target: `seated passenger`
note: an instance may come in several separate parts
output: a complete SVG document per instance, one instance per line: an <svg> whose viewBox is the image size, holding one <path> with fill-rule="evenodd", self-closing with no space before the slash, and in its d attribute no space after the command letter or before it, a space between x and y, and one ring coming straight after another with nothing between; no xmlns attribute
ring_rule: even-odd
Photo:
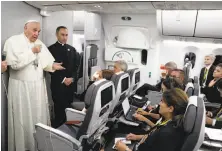
<svg viewBox="0 0 222 151"><path fill-rule="evenodd" d="M214 103L221 103L221 99L220 94L217 89L217 86L220 79L222 79L222 63L221 63L217 65L214 71L213 75L214 79L210 81L209 85L206 87L205 88L205 94L208 101Z"/></svg>
<svg viewBox="0 0 222 151"><path fill-rule="evenodd" d="M166 72L166 77L162 77L160 82L158 83L154 86L147 83L146 83L139 88L137 89L136 94L142 96L148 95L147 94L148 90L155 91L161 91L161 85L164 79L170 75L172 70L176 69L177 67L176 63L172 62L169 62L165 64Z"/></svg>
<svg viewBox="0 0 222 151"><path fill-rule="evenodd" d="M84 102L85 98L85 93L86 95L87 90L91 84L95 83L94 82L102 79L111 80L112 77L114 73L112 70L105 69L100 71L99 71L95 73L93 77L93 81L90 81L88 85L86 90L80 95L80 101ZM87 110L89 106L86 104L85 103L85 108L83 109L84 113L86 110L86 108Z"/></svg>
<svg viewBox="0 0 222 151"><path fill-rule="evenodd" d="M121 71L126 72L128 70L128 66L126 62L123 60L118 60L120 61L115 61L114 66L114 73L117 73Z"/></svg>
<svg viewBox="0 0 222 151"><path fill-rule="evenodd" d="M221 129L222 127L222 78L219 82L218 80L217 88L219 92L221 97L220 102L221 100L221 105L219 109L218 109L213 112L207 112L206 123L207 125L212 127L214 128Z"/></svg>
<svg viewBox="0 0 222 151"><path fill-rule="evenodd" d="M160 105L158 105L157 108L154 109L149 111L149 112L144 111L140 109L136 112L138 113L134 115L137 120L146 122L148 125L152 127L156 125L153 123L156 123L160 118L161 117L159 113L159 109ZM164 92L171 89L175 88L179 88L179 89L183 90L183 86L182 85L180 81L179 83L179 80L175 78L169 78L171 77L167 78L163 81L161 86L162 88L162 92Z"/></svg>
<svg viewBox="0 0 222 151"><path fill-rule="evenodd" d="M182 90L185 90L185 86L186 87L184 83L185 83L185 74L183 70L179 69L176 69L172 70L172 71L170 75L170 77L173 77L178 79L177 82L179 82L182 87Z"/></svg>
<svg viewBox="0 0 222 151"><path fill-rule="evenodd" d="M170 90L168 90L163 93L163 97L161 102L160 105L160 109L159 113L162 115L164 120L154 126L146 135L142 135L128 134L126 138L129 140L132 140L139 141L137 151L179 151L181 148L183 144L185 138L185 134L183 128L183 116L186 110L188 103L188 98L185 92L180 89L176 88ZM120 141L119 140L116 144L116 149L119 151L132 151L125 144Z"/></svg>

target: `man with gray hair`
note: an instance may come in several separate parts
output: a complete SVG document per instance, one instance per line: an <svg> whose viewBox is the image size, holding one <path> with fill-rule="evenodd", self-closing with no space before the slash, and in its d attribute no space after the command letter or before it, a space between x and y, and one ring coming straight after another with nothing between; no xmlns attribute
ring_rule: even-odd
<svg viewBox="0 0 222 151"><path fill-rule="evenodd" d="M169 63L168 61L165 65L165 67L166 71L164 75L162 73L161 81L154 86L147 83L146 83L139 88L137 89L136 94L142 96L148 95L147 94L148 90L155 91L161 91L161 87L162 83L164 80L165 79L170 75L173 70L177 69L177 64L175 62L171 61Z"/></svg>
<svg viewBox="0 0 222 151"><path fill-rule="evenodd" d="M117 73L121 71L126 72L128 70L128 66L126 62L123 60L118 60L120 61L115 61L114 66L114 73Z"/></svg>
<svg viewBox="0 0 222 151"><path fill-rule="evenodd" d="M204 93L205 95L205 87L209 85L210 81L214 79L213 76L213 74L215 67L213 64L214 60L215 60L215 56L212 54L208 54L210 55L206 55L204 59L204 64L206 66L202 68L200 74L199 79L199 83L201 87L201 93Z"/></svg>
<svg viewBox="0 0 222 151"><path fill-rule="evenodd" d="M10 76L9 75L8 94L8 151L24 151L28 150L31 151L35 151L35 143L33 135L35 128L35 124L40 123L46 124L50 125L50 121L48 104L48 100L45 81L43 71L53 72L57 70L63 70L66 68L62 67L62 63L54 63L55 60L43 42L38 39L40 31L40 23L35 20L31 20L26 22L24 26L24 32L18 35L13 36L8 39L5 43L3 52L6 52L6 60L9 66L9 70Z"/></svg>

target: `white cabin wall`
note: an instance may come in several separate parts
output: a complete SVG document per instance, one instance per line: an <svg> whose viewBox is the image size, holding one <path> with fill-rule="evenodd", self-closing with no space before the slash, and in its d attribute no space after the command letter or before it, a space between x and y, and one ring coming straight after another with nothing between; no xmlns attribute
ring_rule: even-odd
<svg viewBox="0 0 222 151"><path fill-rule="evenodd" d="M105 47L109 46L113 47L112 44L112 40L111 35L115 34L112 30L112 26L121 26L144 27L149 30L149 35L148 35L150 43L150 49L148 49L148 58L146 66L142 65L140 66L141 70L141 84L144 83L156 84L160 77L160 65L172 61L176 62L179 68L183 69L184 59L185 53L190 52L194 52L196 55L196 61L195 66L192 72L192 76L199 76L200 71L203 66L203 60L205 55L213 53L213 51L217 49L217 53L219 53L222 55L222 43L221 39L217 40L217 44L216 45L214 39L210 38L185 37L173 36L164 36L160 35L157 29L156 22L156 14L103 14L102 17L103 25L105 33ZM133 19L130 21L125 21L121 20L121 16L129 16ZM149 72L151 72L151 78L149 78ZM110 63L109 61L105 63Z"/></svg>
<svg viewBox="0 0 222 151"><path fill-rule="evenodd" d="M196 62L192 72L192 76L199 76L201 68L204 66L204 56L209 54L213 54L213 51L219 48L222 48L222 42L220 45L219 43L217 44L213 43L212 39L189 38L189 41L177 40L175 40L179 38L175 37L168 37L164 39L160 46L161 52L160 59L160 63L164 64L170 60L175 61L180 69L182 69L184 64L184 57L187 52L194 52L196 55ZM168 39L170 38L171 40ZM221 54L222 56L222 51Z"/></svg>
<svg viewBox="0 0 222 151"><path fill-rule="evenodd" d="M73 43L73 11L57 11L59 12L54 12L48 17L43 17L43 40L46 46L49 46L53 44L57 41L56 34L56 28L59 26L63 26L67 27L68 31L68 39L67 43L70 45L74 44Z"/></svg>
<svg viewBox="0 0 222 151"><path fill-rule="evenodd" d="M10 37L17 34L21 34L23 31L25 22L28 20L32 19L37 20L42 24L42 17L39 13L39 10L29 5L24 2L14 1L2 1L1 4L1 51L3 50L5 41ZM7 149L7 138L6 140L7 132L7 100L3 83L3 81L1 81L1 149L2 151L6 151ZM4 73L1 80L3 80L7 88L8 82L8 77L7 73ZM39 38L40 39L42 39L42 33L41 31Z"/></svg>
<svg viewBox="0 0 222 151"><path fill-rule="evenodd" d="M142 65L138 68L141 68L141 84L146 83L155 84L159 78L159 49L158 44L160 40L161 42L161 38L158 33L156 25L156 15L155 13L153 14L103 14L102 17L103 25L105 33L105 47L112 45L112 40L113 40L111 35L116 34L112 32L112 27L117 25L120 26L126 26L143 27L148 29L149 30L149 34L145 36L150 37L150 41L152 41L152 45L150 49L148 49L148 58L147 65ZM124 21L120 18L123 16L129 16L133 19L130 21ZM149 76L149 72L151 72L151 78L147 77ZM131 68L131 65L129 65L129 68Z"/></svg>

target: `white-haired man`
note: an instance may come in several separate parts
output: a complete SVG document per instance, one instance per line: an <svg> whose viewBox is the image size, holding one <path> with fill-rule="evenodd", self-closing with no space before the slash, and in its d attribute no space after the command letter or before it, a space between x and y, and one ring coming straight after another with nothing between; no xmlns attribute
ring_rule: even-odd
<svg viewBox="0 0 222 151"><path fill-rule="evenodd" d="M65 69L61 65L61 63L54 63L54 59L53 57L47 48L38 38L40 31L40 22L33 20L29 20L31 21L26 22L24 28L24 33L10 37L5 43L4 48L5 53L6 51L6 60L9 66L10 78L9 76L8 95L8 150L11 151L27 151L25 150L33 151L35 150L33 134L34 130L34 125L38 123L50 124L50 119L49 115L48 102L46 87L44 79L43 72L44 71L54 72L56 70L61 70Z"/></svg>
<svg viewBox="0 0 222 151"><path fill-rule="evenodd" d="M128 70L128 66L126 62L123 60L118 60L120 61L115 61L114 66L114 73L117 73L121 71L126 72Z"/></svg>
<svg viewBox="0 0 222 151"><path fill-rule="evenodd" d="M215 59L215 56L212 54L208 54L210 55L206 55L204 59L204 61L205 67L202 68L200 74L199 79L199 83L201 87L201 93L205 93L203 94L207 93L205 91L205 87L209 85L210 81L214 79L213 74L215 67L216 66L212 65Z"/></svg>

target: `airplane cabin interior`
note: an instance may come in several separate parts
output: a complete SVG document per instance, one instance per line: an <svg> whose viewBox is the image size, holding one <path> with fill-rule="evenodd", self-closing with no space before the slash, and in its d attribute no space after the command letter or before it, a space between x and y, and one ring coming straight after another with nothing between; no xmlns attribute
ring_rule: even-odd
<svg viewBox="0 0 222 151"><path fill-rule="evenodd" d="M8 63L5 71L1 75L1 149L11 151L110 151L114 150L121 151L159 151L164 148L168 151L222 151L222 69L222 1L1 1L1 44L2 62ZM40 29L37 34L37 40L41 46L33 57L39 58L40 66L33 67L32 61L20 68L14 65L32 59L32 57L24 57L27 50L37 51L35 41L33 48L31 39L29 49L23 47L22 40L13 40L14 35L22 34L27 37L29 28L31 33L31 24L40 25ZM35 73L37 71L44 76L38 80L44 80L44 91L38 92L39 84L34 84L26 79L25 73ZM66 83L67 77L62 75L74 72L75 76L71 76L72 82L71 99L61 112L62 104L55 101L64 94L60 101L64 102L70 93L63 86L71 85ZM49 72L41 68L45 62L51 62L47 56L42 62L40 53L45 54L55 57L52 67L53 71ZM35 98L33 94L38 93L47 97L45 105L46 109L39 106L40 96ZM31 98L28 102L35 102L33 106L28 103L21 105L21 108L16 105L23 101L19 96L26 95ZM53 127L53 122L57 117L61 118L60 112L64 114L65 121ZM66 33L66 42L63 44L59 39L59 34L63 29ZM22 75L21 83L14 87L16 74ZM177 93L179 99L185 93L184 100L172 101ZM55 62L64 58L71 58L74 53L75 59L66 59L55 64ZM73 67L66 65L72 61L76 63ZM52 124L40 122L44 119L49 120ZM177 129L171 124L180 123ZM212 62L207 64L206 58L210 58ZM64 45L66 52L60 51ZM207 120L213 122L209 127ZM173 72L180 73L178 78ZM39 116L40 120L32 117ZM183 82L179 77L183 75ZM34 74L29 78L38 76ZM50 114L44 114L45 110ZM32 86L27 88L27 84ZM167 103L167 99L172 100ZM169 114L171 118L167 120Z"/></svg>

